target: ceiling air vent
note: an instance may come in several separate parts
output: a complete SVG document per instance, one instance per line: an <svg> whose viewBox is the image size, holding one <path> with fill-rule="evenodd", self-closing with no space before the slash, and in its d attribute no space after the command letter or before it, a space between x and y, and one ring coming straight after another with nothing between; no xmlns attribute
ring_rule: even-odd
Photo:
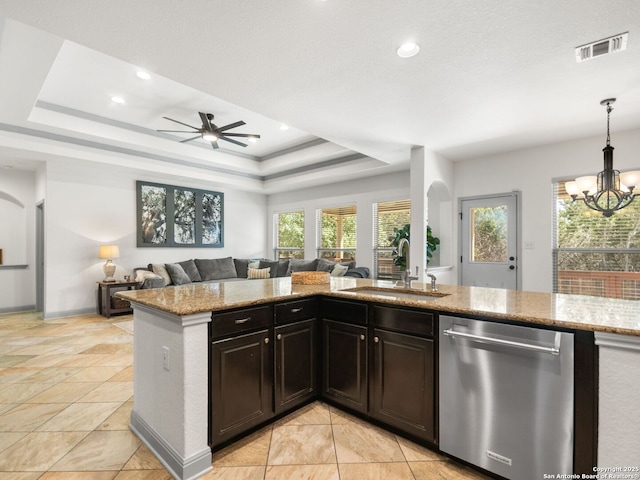
<svg viewBox="0 0 640 480"><path fill-rule="evenodd" d="M627 45L628 35L628 31L611 37L587 44L575 48L576 60L579 63L603 55L620 51L625 50Z"/></svg>

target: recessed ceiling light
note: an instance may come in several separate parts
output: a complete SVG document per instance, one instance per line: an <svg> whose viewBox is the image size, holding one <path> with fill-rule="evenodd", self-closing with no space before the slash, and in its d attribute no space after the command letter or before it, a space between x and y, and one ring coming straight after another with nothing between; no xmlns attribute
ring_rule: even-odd
<svg viewBox="0 0 640 480"><path fill-rule="evenodd" d="M416 55L419 51L419 45L413 42L408 42L401 45L397 50L397 55L403 58L408 58Z"/></svg>
<svg viewBox="0 0 640 480"><path fill-rule="evenodd" d="M119 104L124 104L125 102L125 101L122 97L116 96L112 96L111 99L112 102Z"/></svg>
<svg viewBox="0 0 640 480"><path fill-rule="evenodd" d="M136 73L137 77L144 80L149 80L151 77L149 73L141 70Z"/></svg>
<svg viewBox="0 0 640 480"><path fill-rule="evenodd" d="M281 124L280 129L284 131L289 130L290 128L289 126L285 124Z"/></svg>

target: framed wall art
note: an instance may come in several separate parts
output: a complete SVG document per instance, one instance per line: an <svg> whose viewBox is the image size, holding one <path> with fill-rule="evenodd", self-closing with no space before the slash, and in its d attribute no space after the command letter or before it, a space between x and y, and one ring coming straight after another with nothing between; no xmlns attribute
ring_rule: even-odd
<svg viewBox="0 0 640 480"><path fill-rule="evenodd" d="M137 247L209 247L218 248L224 246L224 194L220 192L208 191L177 186L136 181L137 209Z"/></svg>

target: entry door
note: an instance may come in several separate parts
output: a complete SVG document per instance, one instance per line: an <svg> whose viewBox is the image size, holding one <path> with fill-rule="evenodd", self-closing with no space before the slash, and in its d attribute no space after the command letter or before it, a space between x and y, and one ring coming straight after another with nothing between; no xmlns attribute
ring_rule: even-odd
<svg viewBox="0 0 640 480"><path fill-rule="evenodd" d="M461 285L478 286L496 288L519 289L518 260L518 193L486 197L465 199L461 200Z"/></svg>

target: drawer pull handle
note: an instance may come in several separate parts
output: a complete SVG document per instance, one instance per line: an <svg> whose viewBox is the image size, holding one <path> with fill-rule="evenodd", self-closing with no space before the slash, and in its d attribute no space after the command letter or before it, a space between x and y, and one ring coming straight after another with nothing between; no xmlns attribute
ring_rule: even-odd
<svg viewBox="0 0 640 480"><path fill-rule="evenodd" d="M360 337L361 340L365 340L365 335L363 334L361 334Z"/></svg>
<svg viewBox="0 0 640 480"><path fill-rule="evenodd" d="M377 337L374 337L374 341L375 343L379 343L379 337L375 336Z"/></svg>
<svg viewBox="0 0 640 480"><path fill-rule="evenodd" d="M241 324L243 324L251 320L251 317L245 317L247 318L240 319L236 319L234 322L236 325Z"/></svg>
<svg viewBox="0 0 640 480"><path fill-rule="evenodd" d="M265 344L268 344L269 342L269 338L265 338L264 341Z"/></svg>
<svg viewBox="0 0 640 480"><path fill-rule="evenodd" d="M280 334L277 335L277 340L281 340L282 339L282 335Z"/></svg>
<svg viewBox="0 0 640 480"><path fill-rule="evenodd" d="M291 313L297 313L303 310L302 306L301 308L293 308L291 309Z"/></svg>

